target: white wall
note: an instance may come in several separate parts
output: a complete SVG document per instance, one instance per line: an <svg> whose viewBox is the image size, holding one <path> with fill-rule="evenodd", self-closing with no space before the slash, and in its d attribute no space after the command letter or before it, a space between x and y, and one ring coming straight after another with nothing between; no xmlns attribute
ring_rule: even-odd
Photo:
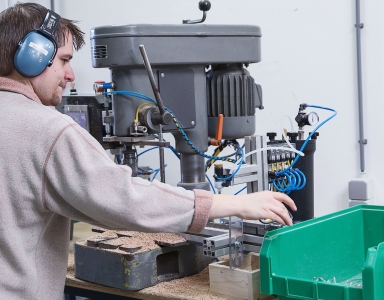
<svg viewBox="0 0 384 300"><path fill-rule="evenodd" d="M331 107L338 111L338 116L321 128L315 155L315 214L318 216L348 207L348 181L359 174L359 163L356 52L355 35L355 1L313 0L211 0L212 7L207 16L206 24L247 24L260 26L262 31L262 62L251 66L249 69L256 82L262 85L265 110L257 112L257 135L272 131L280 132L280 120L286 115L295 117L300 103L307 103ZM98 0L67 0L54 3L56 11L64 17L80 21L79 25L86 34L87 45L79 52L75 54L72 64L76 75L76 87L79 92L92 92L92 82L97 79L109 80L109 71L105 69L92 69L90 51L89 32L92 27L104 25L133 23L176 24L187 18L196 19L201 17L201 12L197 9L198 0L171 1L167 0L158 1L148 0L135 1L131 0L111 0L107 2ZM368 143L366 147L366 171L375 181L375 200L379 205L384 203L381 196L383 190L380 184L384 179L380 164L384 147L381 129L382 120L384 87L382 83L384 62L383 54L384 50L383 18L384 2L380 0L361 1L361 21L365 24L362 34L362 45L365 133ZM171 153L167 153L166 160L168 164L166 171L167 183L176 184L179 180L178 162ZM157 151L146 156L152 167L157 167ZM330 116L329 112L317 111L322 120ZM48 6L50 1L36 1ZM17 1L10 1L11 5ZM170 134L167 139L172 140Z"/></svg>

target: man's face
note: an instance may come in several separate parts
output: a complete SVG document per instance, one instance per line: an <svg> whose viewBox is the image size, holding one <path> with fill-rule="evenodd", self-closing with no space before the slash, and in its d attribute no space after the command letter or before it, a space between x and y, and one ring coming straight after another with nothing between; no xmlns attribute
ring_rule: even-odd
<svg viewBox="0 0 384 300"><path fill-rule="evenodd" d="M29 79L36 94L44 105L51 106L55 106L59 105L62 99L62 92L68 82L74 81L75 77L72 69L70 63L73 53L72 35L68 34L65 40L66 42L64 46L58 48L57 53L51 66L46 68L41 74L35 77Z"/></svg>

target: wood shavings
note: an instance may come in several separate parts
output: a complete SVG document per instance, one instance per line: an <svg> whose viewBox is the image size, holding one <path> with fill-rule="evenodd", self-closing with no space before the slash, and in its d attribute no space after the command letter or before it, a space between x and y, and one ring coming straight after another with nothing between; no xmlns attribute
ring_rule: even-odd
<svg viewBox="0 0 384 300"><path fill-rule="evenodd" d="M198 274L191 276L173 280L166 282L162 282L152 287L146 288L144 292L154 295L160 295L166 297L167 294L172 295L180 295L180 299L213 300L218 300L224 298L209 293L210 284L209 281L209 270L210 269L206 268Z"/></svg>
<svg viewBox="0 0 384 300"><path fill-rule="evenodd" d="M116 236L123 237L131 237L135 235L136 234L138 233L135 231L116 231L114 232L118 235Z"/></svg>
<svg viewBox="0 0 384 300"><path fill-rule="evenodd" d="M179 244L187 241L186 240L186 239L176 234L170 233L155 233L157 234L153 234L153 237L154 241L169 244Z"/></svg>
<svg viewBox="0 0 384 300"><path fill-rule="evenodd" d="M160 248L159 244L167 244L171 245L173 244L177 245L180 243L186 242L185 238L173 233L147 233L132 231L113 231L109 230L92 237L88 238L87 241L93 241L104 238L111 238L116 237L116 239L110 239L106 242L111 245L120 245L124 248L128 248L137 249L136 253L148 251ZM118 252L121 253L126 253L126 250L114 249L105 249L105 250Z"/></svg>
<svg viewBox="0 0 384 300"><path fill-rule="evenodd" d="M97 237L105 238L110 237L118 237L117 233L114 231L106 231L102 233L101 232L98 236L97 234Z"/></svg>

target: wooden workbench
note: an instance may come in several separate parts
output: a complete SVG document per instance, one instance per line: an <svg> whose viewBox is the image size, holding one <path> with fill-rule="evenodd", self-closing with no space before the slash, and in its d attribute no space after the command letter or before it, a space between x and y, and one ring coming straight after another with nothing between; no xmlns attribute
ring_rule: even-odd
<svg viewBox="0 0 384 300"><path fill-rule="evenodd" d="M66 279L66 290L88 291L92 291L95 299L113 299L113 295L117 297L114 299L137 299L160 300L185 299L196 300L204 300L208 299L217 300L228 300L228 298L217 296L209 292L210 287L208 267L198 274L191 276L166 282L163 282L151 287L143 289L139 291L127 291L92 283L75 278L74 269L74 259L73 254L70 254ZM90 297L85 294L78 294L78 296L85 296Z"/></svg>

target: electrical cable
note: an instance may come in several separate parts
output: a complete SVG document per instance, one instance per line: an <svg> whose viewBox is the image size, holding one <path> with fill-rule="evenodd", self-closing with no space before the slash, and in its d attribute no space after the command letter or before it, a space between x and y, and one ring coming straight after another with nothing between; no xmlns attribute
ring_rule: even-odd
<svg viewBox="0 0 384 300"><path fill-rule="evenodd" d="M180 159L180 155L173 146L167 146L165 147L172 150L172 151L178 159Z"/></svg>
<svg viewBox="0 0 384 300"><path fill-rule="evenodd" d="M155 146L153 147L152 147L141 152L136 156L140 156L152 150L159 148L159 146Z"/></svg>
<svg viewBox="0 0 384 300"><path fill-rule="evenodd" d="M137 124L139 122L138 117L139 112L142 107L146 105L155 105L151 102L145 102L141 104L140 104L136 110L134 124Z"/></svg>
<svg viewBox="0 0 384 300"><path fill-rule="evenodd" d="M295 169L295 171L299 173L302 177L303 178L303 182L301 186L297 188L299 189L298 190L302 189L306 184L306 177L304 173L298 169Z"/></svg>
<svg viewBox="0 0 384 300"><path fill-rule="evenodd" d="M172 111L165 106L165 110L170 113L177 129L183 137L183 138L193 151L201 156L211 160L227 161L235 164L237 160L232 159L225 157L211 156L207 155L195 147L192 143L187 136L180 123ZM157 105L156 101L145 95L137 92L126 90L119 90L121 91L116 91L102 92L103 95L125 95L134 97L148 101L153 103ZM219 180L227 180L232 178L240 169L244 159L244 152L242 149L241 154L242 152L241 160L239 164L237 169L231 174L229 178L216 178ZM140 153L140 155L144 153L153 149L153 148Z"/></svg>
<svg viewBox="0 0 384 300"><path fill-rule="evenodd" d="M289 182L287 186L283 180L285 188L279 188L276 184L276 179L272 181L271 185L277 190L283 190L289 192L293 190L300 189L305 186L306 180L304 173L297 169L292 172L292 168L299 158L299 157L305 155L302 152L309 140L318 129L335 116L338 113L333 109L315 105L308 104L305 106L333 111L335 113L321 123L312 131L299 150L295 149L289 142L284 134L282 134L288 145L292 146L291 148L283 147L269 147L257 149L245 154L242 148L237 149L235 153L237 159L231 159L227 157L209 156L197 149L189 139L178 120L172 111L167 108L164 109L170 113L177 128L183 138L193 151L201 156L210 160L206 167L211 165L214 160L227 161L235 164L239 159L238 154L241 149L241 158L235 171L229 176L225 178L215 178L218 180L228 180L234 177L241 167L246 157L255 153L268 150L281 150L294 152L299 154L287 168L281 171L275 173L277 176L282 175L287 178L288 182ZM120 95L127 95L148 101L157 104L157 102L149 97L140 93L132 91L111 91L101 93L107 95L115 94ZM154 147L139 154L140 155L146 152L158 148ZM277 181L281 187L283 187L281 184L281 178ZM221 153L216 149L214 154ZM297 184L292 184L292 178L295 178L294 183ZM174 150L175 155L179 157L178 153ZM295 177L296 175L299 183L298 185ZM301 180L300 176L303 178L301 186L300 184ZM210 181L211 189L213 186Z"/></svg>
<svg viewBox="0 0 384 300"><path fill-rule="evenodd" d="M180 159L180 155L179 154L174 147L170 146L166 146L166 148L171 149L174 154ZM205 175L209 183L213 193L216 194L216 190L215 190L214 186L211 181L207 175ZM157 146L150 148L138 154L138 156L139 156L152 150L159 148L160 147ZM157 170L150 169L154 175L152 181L157 175L160 170L161 169L155 169Z"/></svg>
<svg viewBox="0 0 384 300"><path fill-rule="evenodd" d="M290 191L290 189L286 188L282 188L277 186L276 181L275 179L273 182L273 184L274 186L277 191L280 192L284 193Z"/></svg>
<svg viewBox="0 0 384 300"><path fill-rule="evenodd" d="M279 180L280 186L283 186L283 188L288 188L292 185L294 185L294 183L292 183L292 181L291 176L287 176L284 178L282 178ZM288 181L288 183L285 182Z"/></svg>
<svg viewBox="0 0 384 300"><path fill-rule="evenodd" d="M235 155L237 153L235 152L232 153L227 155L223 155L222 157L228 157L229 158ZM245 143L240 147L244 149L245 145Z"/></svg>
<svg viewBox="0 0 384 300"><path fill-rule="evenodd" d="M153 173L153 176L151 181L152 183L155 179L157 175L160 171L162 169L159 168L157 169L155 169ZM165 164L164 167L167 167L167 164Z"/></svg>
<svg viewBox="0 0 384 300"><path fill-rule="evenodd" d="M180 123L174 114L169 108L165 107L165 110L170 113L177 129L183 137L183 138L193 151L201 156L206 158L209 159L213 159L222 161L226 161L234 163L237 161L235 160L223 157L216 157L207 155L195 147L186 134ZM143 94L136 92L128 90L121 90L119 91L115 91L103 92L100 94L107 95L126 95L134 97L148 101L153 103L157 105L157 102L149 97Z"/></svg>
<svg viewBox="0 0 384 300"><path fill-rule="evenodd" d="M282 134L285 141L291 149L295 149L293 145L290 143L284 130L283 129L283 121L286 117L289 121L291 126L291 133L293 130L293 124L291 118L288 115L284 116L281 120L280 125L281 123ZM299 154L302 156L304 156L304 153L302 153L301 150Z"/></svg>
<svg viewBox="0 0 384 300"><path fill-rule="evenodd" d="M237 161L229 158L213 156L208 155L197 149L189 139L186 134L181 125L175 116L174 113L167 108L165 109L172 115L173 119L174 122L178 130L183 137L183 138L193 151L203 157L209 159L219 160L222 161L226 161L234 163Z"/></svg>
<svg viewBox="0 0 384 300"><path fill-rule="evenodd" d="M290 169L288 170L283 174L274 179L270 182L271 186L273 186L275 190L288 194L292 191L296 190L300 190L305 186L306 182L306 178L304 173L298 169L294 169Z"/></svg>
<svg viewBox="0 0 384 300"><path fill-rule="evenodd" d="M138 170L144 171L144 169L143 169L139 167L138 166ZM149 168L149 171L153 172L153 169L151 168Z"/></svg>
<svg viewBox="0 0 384 300"><path fill-rule="evenodd" d="M216 190L210 179L206 173L205 176L209 183L211 187L213 193L216 194Z"/></svg>
<svg viewBox="0 0 384 300"><path fill-rule="evenodd" d="M237 195L247 188L247 186L244 187L234 194L235 195Z"/></svg>
<svg viewBox="0 0 384 300"><path fill-rule="evenodd" d="M219 154L228 146L233 146L235 149L240 149L239 148L240 146L236 139L232 140L224 140L224 142L214 150L213 158L214 157L218 157ZM205 172L209 171L208 170L216 160L214 159L210 159L212 160L207 160L205 167ZM237 151L234 153L230 156L221 156L228 158L234 156L232 155L236 155Z"/></svg>
<svg viewBox="0 0 384 300"><path fill-rule="evenodd" d="M301 182L301 178L299 177L298 176L298 180L297 182L295 173L291 173L293 174L291 176L287 175L290 177L292 181L292 186L297 187L298 184L299 186ZM298 182L299 180L299 184Z"/></svg>

